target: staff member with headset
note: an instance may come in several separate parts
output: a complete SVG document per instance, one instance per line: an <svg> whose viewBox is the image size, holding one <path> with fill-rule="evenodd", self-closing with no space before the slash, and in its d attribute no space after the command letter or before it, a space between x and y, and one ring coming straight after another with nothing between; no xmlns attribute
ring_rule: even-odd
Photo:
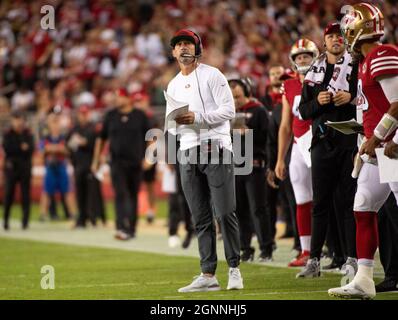
<svg viewBox="0 0 398 320"><path fill-rule="evenodd" d="M237 175L235 180L236 186L236 198L237 208L236 212L239 223L242 254L242 261L253 261L255 248L250 246L253 230L257 236L261 252L258 258L258 262L268 262L272 260L272 252L273 240L271 228L271 218L266 205L266 195L267 191L266 184L266 148L268 125L268 118L267 111L263 105L251 95L251 86L248 79L233 79L229 80L229 84L232 90L236 109L244 121L240 124L238 120L234 129L239 129L244 139L247 129L253 129L253 171L247 175ZM242 141L241 145L243 150L245 144ZM239 154L244 155L244 149L243 151Z"/></svg>
<svg viewBox="0 0 398 320"><path fill-rule="evenodd" d="M146 133L150 128L147 117L144 112L134 107L124 88L116 89L116 108L107 113L103 122L103 127L99 137L96 141L91 169L93 173L97 173L99 166L99 158L106 141L109 140L110 147L111 161L110 165L112 182L115 194L116 224L117 232L114 237L119 240L128 240L135 237L137 218L137 205L139 188L141 181L144 158L146 145L145 138Z"/></svg>
<svg viewBox="0 0 398 320"><path fill-rule="evenodd" d="M239 268L240 256L239 231L237 218L235 214L235 206L234 173L232 159L232 146L229 121L235 117L235 108L232 94L225 76L216 68L198 62L202 50L201 39L196 33L186 29L181 29L171 38L172 55L177 61L181 71L170 82L167 89L167 93L176 100L189 104L189 111L175 118L177 125L177 132L180 136L180 145L179 154L190 158L183 164L180 160L181 179L182 187L190 209L198 239L200 258L200 262L202 273L189 285L178 290L180 292L215 291L221 289L215 275L217 264L216 241L216 230L213 215L213 209L222 233L226 258L229 267L229 279L227 289L243 289L243 282ZM217 164L202 160L215 154L218 159ZM227 164L221 163L223 158L227 158L231 161Z"/></svg>

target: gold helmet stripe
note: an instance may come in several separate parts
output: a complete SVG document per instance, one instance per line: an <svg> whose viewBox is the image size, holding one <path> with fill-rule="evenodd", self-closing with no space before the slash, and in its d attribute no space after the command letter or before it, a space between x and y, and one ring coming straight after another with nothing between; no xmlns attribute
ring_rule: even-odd
<svg viewBox="0 0 398 320"><path fill-rule="evenodd" d="M376 23L374 26L374 31L378 33L382 31L381 28L380 16L380 12L378 8L374 6L367 3L361 3L370 10L372 14L372 17L376 19Z"/></svg>

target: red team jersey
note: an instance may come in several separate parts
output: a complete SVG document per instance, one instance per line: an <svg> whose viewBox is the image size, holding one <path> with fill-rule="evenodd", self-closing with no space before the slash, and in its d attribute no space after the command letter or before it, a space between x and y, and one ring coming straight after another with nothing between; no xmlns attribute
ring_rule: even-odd
<svg viewBox="0 0 398 320"><path fill-rule="evenodd" d="M298 78L292 78L294 79L289 79L284 82L285 95L288 102L291 107L291 110L293 117L292 129L294 137L298 138L305 134L309 129L312 122L311 120L302 120L299 113L298 109L300 102L301 98L302 84Z"/></svg>
<svg viewBox="0 0 398 320"><path fill-rule="evenodd" d="M376 47L363 59L359 65L358 76L358 84L357 107L363 110L363 123L365 136L369 138L373 135L373 131L383 116L388 110L390 108L390 104L386 97L380 84L374 79L379 76L394 76L398 75L398 48L393 45L381 45Z"/></svg>

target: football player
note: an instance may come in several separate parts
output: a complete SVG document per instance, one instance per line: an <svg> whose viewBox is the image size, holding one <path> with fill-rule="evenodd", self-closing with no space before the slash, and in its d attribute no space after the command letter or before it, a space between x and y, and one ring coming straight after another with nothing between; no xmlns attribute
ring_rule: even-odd
<svg viewBox="0 0 398 320"><path fill-rule="evenodd" d="M398 182L381 184L374 149L391 140L398 125L398 47L388 44L382 45L379 41L384 34L384 17L380 10L374 5L367 3L360 3L352 6L346 13L341 22L341 28L350 51L360 62L358 74L358 105L363 111L363 122L365 137L365 141L360 148L359 154L365 159L357 181L358 186L354 203L354 211L357 229L357 239L358 271L353 280L347 285L329 290L329 295L339 297L369 299L374 298L376 294L373 278L374 260L374 255L378 245L378 234L377 213L392 190L398 202Z"/></svg>
<svg viewBox="0 0 398 320"><path fill-rule="evenodd" d="M302 120L299 113L298 108L301 97L302 84L306 73L312 64L319 55L319 51L314 42L304 38L298 40L292 47L289 56L292 66L297 73L295 77L284 82L284 94L282 98L282 118L278 136L278 157L275 169L276 176L282 180L286 178L286 170L285 158L293 137L293 143L289 171L297 205L296 212L298 231L300 237L301 251L300 255L290 262L289 266L294 267L305 266L309 258L310 253L311 233L312 185L310 164L306 163L305 156L298 147L297 140L310 131L311 120Z"/></svg>

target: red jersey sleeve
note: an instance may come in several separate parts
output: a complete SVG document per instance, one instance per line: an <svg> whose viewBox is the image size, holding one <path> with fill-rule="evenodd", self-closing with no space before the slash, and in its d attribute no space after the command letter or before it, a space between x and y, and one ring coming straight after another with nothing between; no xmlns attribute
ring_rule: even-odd
<svg viewBox="0 0 398 320"><path fill-rule="evenodd" d="M373 52L370 61L370 76L374 81L377 77L384 76L393 76L398 75L398 47L391 45L382 45Z"/></svg>

